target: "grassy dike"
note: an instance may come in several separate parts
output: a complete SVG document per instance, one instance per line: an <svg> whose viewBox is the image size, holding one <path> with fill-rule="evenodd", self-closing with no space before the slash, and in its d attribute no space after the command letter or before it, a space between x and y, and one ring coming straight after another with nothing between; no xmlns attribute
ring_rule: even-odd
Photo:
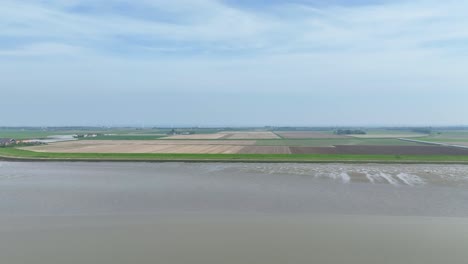
<svg viewBox="0 0 468 264"><path fill-rule="evenodd" d="M302 162L319 163L336 162L359 163L431 163L468 164L468 156L450 156L428 155L404 155L400 156L390 155L347 155L325 154L164 154L142 153L52 153L36 152L12 148L0 148L0 159L9 160L28 160L46 161L50 160L63 161L173 161L196 162Z"/></svg>

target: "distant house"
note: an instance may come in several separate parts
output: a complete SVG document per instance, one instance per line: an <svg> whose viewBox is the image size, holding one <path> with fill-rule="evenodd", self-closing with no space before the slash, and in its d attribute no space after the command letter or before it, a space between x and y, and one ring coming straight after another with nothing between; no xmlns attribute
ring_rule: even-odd
<svg viewBox="0 0 468 264"><path fill-rule="evenodd" d="M0 146L8 146L16 143L16 140L15 139L7 138L0 138Z"/></svg>

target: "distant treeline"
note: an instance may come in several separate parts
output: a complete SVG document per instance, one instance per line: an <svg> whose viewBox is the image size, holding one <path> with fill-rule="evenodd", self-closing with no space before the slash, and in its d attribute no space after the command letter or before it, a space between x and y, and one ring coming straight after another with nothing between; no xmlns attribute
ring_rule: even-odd
<svg viewBox="0 0 468 264"><path fill-rule="evenodd" d="M442 126L438 127L394 127L384 128L388 130L408 131L420 133L429 134L433 133L437 131L453 131L468 130L468 126L451 126L443 127L445 126Z"/></svg>
<svg viewBox="0 0 468 264"><path fill-rule="evenodd" d="M268 126L264 129L275 131L328 131L332 131L336 129L336 127L270 127Z"/></svg>
<svg viewBox="0 0 468 264"><path fill-rule="evenodd" d="M233 131L252 130L256 130L289 131L321 131L326 130L333 131L337 129L343 129L343 127L337 126L307 127L279 126L248 127L192 127L188 126L172 127L163 126L159 127L149 127L145 128L134 126L67 126L45 127L15 126L17 127L0 126L0 130L10 130L41 131L98 131L121 130L148 130L148 129L169 131L173 129L201 131L207 130L208 131ZM468 130L468 126L438 126L434 127L398 126L393 127L379 126L372 126L366 127L361 126L357 127L344 127L353 130L361 128L372 129L397 130L402 131L402 130L411 131L423 129L427 132L427 129L434 130Z"/></svg>
<svg viewBox="0 0 468 264"><path fill-rule="evenodd" d="M368 134L365 131L358 129L353 130L351 129L339 129L334 131L334 133L338 135L361 135Z"/></svg>
<svg viewBox="0 0 468 264"><path fill-rule="evenodd" d="M432 129L433 128L415 128L410 130L413 132L425 134L431 134L433 132Z"/></svg>
<svg viewBox="0 0 468 264"><path fill-rule="evenodd" d="M80 138L95 137L104 136L104 134L102 133L90 133L88 134L78 134L73 137L76 138Z"/></svg>

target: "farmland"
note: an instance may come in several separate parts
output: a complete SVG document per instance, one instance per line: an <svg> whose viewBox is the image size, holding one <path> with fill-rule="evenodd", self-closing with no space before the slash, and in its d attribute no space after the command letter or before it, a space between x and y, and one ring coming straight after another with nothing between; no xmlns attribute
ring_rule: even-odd
<svg viewBox="0 0 468 264"><path fill-rule="evenodd" d="M164 137L166 136L160 135L143 135L125 134L123 135L107 135L92 137L81 138L80 140L152 140L159 139Z"/></svg>
<svg viewBox="0 0 468 264"><path fill-rule="evenodd" d="M364 140L347 139L348 141L340 140L336 141L310 140L279 140L281 144L277 142L274 144L263 144L254 140L139 140L115 141L111 140L95 141L75 141L61 142L45 145L26 147L21 149L38 152L55 153L147 153L210 154L328 154L335 154L404 155L468 155L468 150L456 148L440 146L432 146L390 139L387 141L370 139Z"/></svg>
<svg viewBox="0 0 468 264"><path fill-rule="evenodd" d="M463 146L468 147L468 132L466 131L445 131L441 130L443 131L438 131L438 132L431 135L428 135L423 137L415 138L415 140L422 141L430 143L443 144L448 145Z"/></svg>
<svg viewBox="0 0 468 264"><path fill-rule="evenodd" d="M204 133L174 134L174 130L169 135L155 129L143 130L121 129L108 131L98 136L72 141L58 142L34 146L24 146L17 148L3 148L0 152L0 156L9 156L13 153L34 157L63 157L123 158L136 159L144 157L150 159L169 159L178 155L185 158L200 155L197 159L244 160L256 159L281 160L322 160L326 157L334 161L358 159L379 160L435 160L439 157L445 157L448 161L468 159L468 148L431 145L430 142L447 142L456 143L460 146L468 145L468 133L458 132L442 132L426 135L409 131L382 130L368 131L368 137L359 137L352 135L336 135L330 130L316 131L271 131L258 129L252 130L232 130L214 129ZM398 138L405 135L409 138L427 142L413 142ZM80 130L71 130L66 133L75 132ZM54 135L63 131L54 131Z"/></svg>
<svg viewBox="0 0 468 264"><path fill-rule="evenodd" d="M340 135L335 135L330 132L329 133L325 132L309 131L292 131L288 132L276 132L277 135L285 139L324 139L343 138L347 138L346 136Z"/></svg>
<svg viewBox="0 0 468 264"><path fill-rule="evenodd" d="M231 132L229 133L219 133L225 135L221 138L226 139L277 139L281 138L277 135L271 132Z"/></svg>
<svg viewBox="0 0 468 264"><path fill-rule="evenodd" d="M436 155L402 155L398 156L392 155L349 155L327 154L184 154L166 153L162 154L152 153L45 153L29 151L12 148L0 148L0 156L6 158L24 160L55 160L106 161L198 161L200 162L205 161L212 162L216 161L231 162L350 162L354 163L356 162L401 163L452 163L463 164L468 163L468 156Z"/></svg>
<svg viewBox="0 0 468 264"><path fill-rule="evenodd" d="M302 146L325 147L330 147L336 145L421 145L417 143L403 141L396 139L364 139L348 137L343 138L336 138L314 139L291 139L269 140L260 140L256 141L256 145L269 146Z"/></svg>
<svg viewBox="0 0 468 264"><path fill-rule="evenodd" d="M217 141L197 140L139 140L115 141L109 140L97 141L72 141L29 147L23 149L39 152L70 153L214 153L236 153L241 150L243 146L251 145L255 144L255 141L243 140L221 140Z"/></svg>
<svg viewBox="0 0 468 264"><path fill-rule="evenodd" d="M162 139L189 139L195 140L214 139L219 139L225 136L226 135L220 134L192 134L188 135L177 135L167 136Z"/></svg>
<svg viewBox="0 0 468 264"><path fill-rule="evenodd" d="M294 154L344 154L367 155L452 155L461 156L465 155L468 156L468 149L439 146L383 146L361 145L347 146L339 145L332 147L291 147L291 152Z"/></svg>
<svg viewBox="0 0 468 264"><path fill-rule="evenodd" d="M367 134L361 135L351 135L352 137L359 138L417 138L421 137L430 136L427 134L405 130L395 130L375 129L371 129L369 130L365 130Z"/></svg>
<svg viewBox="0 0 468 264"><path fill-rule="evenodd" d="M247 146L243 148L237 153L242 154L291 154L291 151L289 147L285 146Z"/></svg>
<svg viewBox="0 0 468 264"><path fill-rule="evenodd" d="M208 139L214 139L212 140L219 139L279 139L279 136L271 132L266 132L244 131L233 131L231 132L222 132L210 134L199 134L177 135L173 135L165 137L164 139L195 139L199 140Z"/></svg>
<svg viewBox="0 0 468 264"><path fill-rule="evenodd" d="M351 137L360 138L418 138L428 136L424 134L410 133L412 134L408 133L406 134L374 134L358 135L354 135Z"/></svg>

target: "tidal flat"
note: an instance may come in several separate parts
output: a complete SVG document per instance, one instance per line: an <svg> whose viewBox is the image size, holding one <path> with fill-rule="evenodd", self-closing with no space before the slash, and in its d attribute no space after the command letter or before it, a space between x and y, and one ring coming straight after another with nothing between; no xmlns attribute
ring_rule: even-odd
<svg viewBox="0 0 468 264"><path fill-rule="evenodd" d="M315 164L171 163L0 162L0 257L6 263L261 263L465 263L468 253L464 248L468 243L468 166L456 165Z"/></svg>

